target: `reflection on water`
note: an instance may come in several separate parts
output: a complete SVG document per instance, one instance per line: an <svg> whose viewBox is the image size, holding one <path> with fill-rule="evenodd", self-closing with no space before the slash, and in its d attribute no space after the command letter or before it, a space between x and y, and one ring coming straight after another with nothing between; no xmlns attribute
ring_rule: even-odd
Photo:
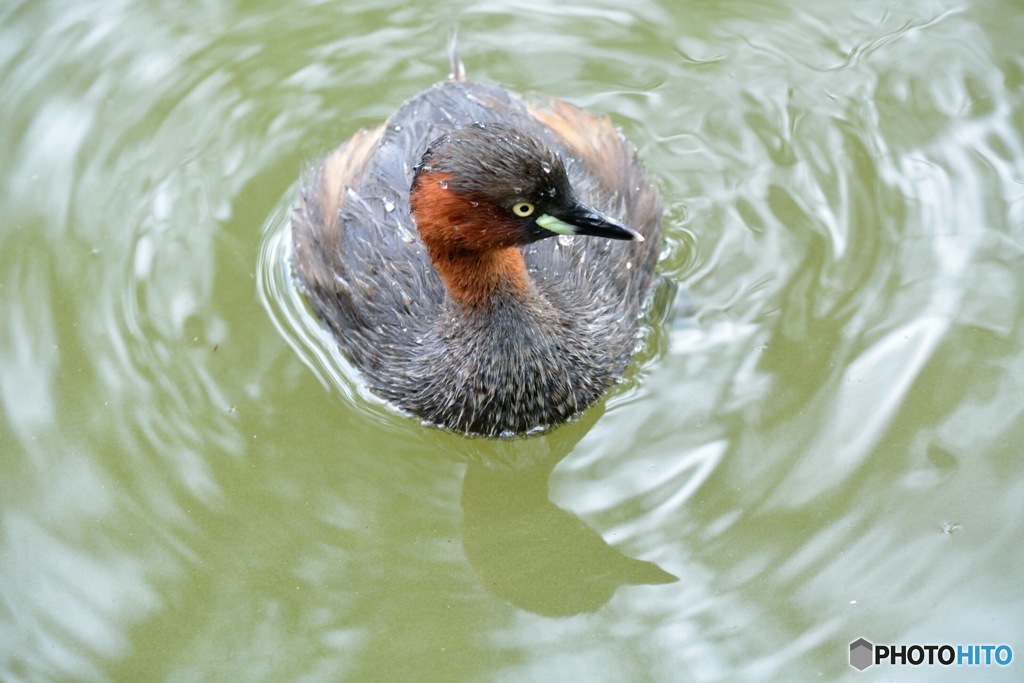
<svg viewBox="0 0 1024 683"><path fill-rule="evenodd" d="M509 469L471 463L464 479L462 494L463 544L467 558L489 592L525 610L548 616L564 616L595 611L606 604L616 589L623 585L672 583L679 579L653 563L627 558L575 515L551 503L548 494L548 477L564 453L521 469Z"/></svg>
<svg viewBox="0 0 1024 683"><path fill-rule="evenodd" d="M7 8L0 26L0 201L6 225L0 233L0 468L0 680L527 679L551 674L611 680L788 680L847 676L846 646L857 637L896 642L1010 642L1021 629L1024 407L1019 399L1024 368L1024 68L1018 47L1023 15L1008 2L951 4L933 1L906 6L829 2L801 8L775 3L530 6L529 12L458 2L443 17L421 7L329 3L295 8L26 2ZM670 200L662 274L674 283L658 293L666 309L628 381L581 420L536 438L497 443L454 436L393 413L365 392L302 307L288 276L284 232L297 173L358 127L381 121L405 99L444 75L447 21L458 21L469 75L516 90L548 92L611 115L636 144Z"/></svg>

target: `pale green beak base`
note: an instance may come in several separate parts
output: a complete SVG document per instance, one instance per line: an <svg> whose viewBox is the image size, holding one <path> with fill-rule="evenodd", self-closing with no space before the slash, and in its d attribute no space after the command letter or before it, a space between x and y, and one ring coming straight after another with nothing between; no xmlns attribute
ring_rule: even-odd
<svg viewBox="0 0 1024 683"><path fill-rule="evenodd" d="M551 232L562 235L575 235L578 231L576 226L565 222L548 214L544 214L536 219L536 223L541 227Z"/></svg>

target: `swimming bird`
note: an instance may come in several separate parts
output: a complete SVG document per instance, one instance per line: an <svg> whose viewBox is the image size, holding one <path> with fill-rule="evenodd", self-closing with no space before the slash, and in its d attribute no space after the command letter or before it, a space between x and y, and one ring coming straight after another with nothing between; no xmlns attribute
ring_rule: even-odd
<svg viewBox="0 0 1024 683"><path fill-rule="evenodd" d="M624 373L637 346L641 312L650 291L661 240L662 200L634 149L608 119L547 96L521 97L494 86L467 81L454 45L450 50L452 77L411 98L378 128L356 132L302 179L292 219L293 266L312 312L328 327L343 352L377 396L427 422L462 433L495 437L531 433L567 421L597 401Z"/></svg>

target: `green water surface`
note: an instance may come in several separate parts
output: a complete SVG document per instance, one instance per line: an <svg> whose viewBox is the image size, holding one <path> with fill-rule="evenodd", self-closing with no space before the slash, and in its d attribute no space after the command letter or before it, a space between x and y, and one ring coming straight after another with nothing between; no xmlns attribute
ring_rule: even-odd
<svg viewBox="0 0 1024 683"><path fill-rule="evenodd" d="M7 0L0 11L0 681L600 681L1021 680L1024 670L1024 12L1015 1L819 2L329 2L271 3ZM517 91L545 92L611 116L635 144L667 196L666 242L647 340L625 382L577 422L526 440L465 439L400 416L367 395L302 307L287 269L287 218L299 173L361 126L377 125L406 99L447 75L446 35L454 23L470 77ZM954 670L923 666L855 672L847 663L849 643L861 636L877 643L1006 643L1015 650L1011 665Z"/></svg>

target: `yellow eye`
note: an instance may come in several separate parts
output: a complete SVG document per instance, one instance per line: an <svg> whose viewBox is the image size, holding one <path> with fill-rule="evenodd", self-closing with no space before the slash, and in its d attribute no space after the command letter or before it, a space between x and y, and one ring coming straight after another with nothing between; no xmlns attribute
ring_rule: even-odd
<svg viewBox="0 0 1024 683"><path fill-rule="evenodd" d="M535 210L535 206L528 202L518 202L511 207L514 214L520 217L528 217L533 214Z"/></svg>

